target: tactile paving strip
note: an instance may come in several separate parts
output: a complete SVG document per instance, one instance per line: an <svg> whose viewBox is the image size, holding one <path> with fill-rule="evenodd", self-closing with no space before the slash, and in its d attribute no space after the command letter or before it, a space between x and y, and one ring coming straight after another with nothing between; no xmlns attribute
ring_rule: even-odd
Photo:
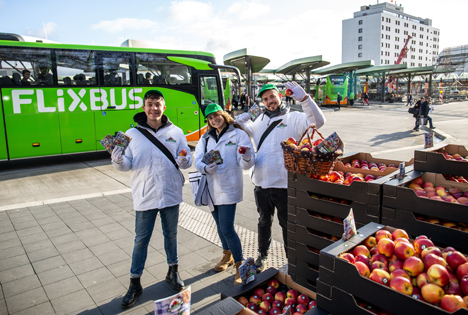
<svg viewBox="0 0 468 315"><path fill-rule="evenodd" d="M183 202L180 205L179 222L179 226L192 232L212 243L221 247L221 243L218 236L215 222L210 213L201 210ZM257 239L257 233L235 224L235 229L239 236L243 249L244 258L253 257L255 260L258 254ZM282 243L272 240L270 247L267 264L266 268L273 267L287 274L287 259L284 251L284 247Z"/></svg>

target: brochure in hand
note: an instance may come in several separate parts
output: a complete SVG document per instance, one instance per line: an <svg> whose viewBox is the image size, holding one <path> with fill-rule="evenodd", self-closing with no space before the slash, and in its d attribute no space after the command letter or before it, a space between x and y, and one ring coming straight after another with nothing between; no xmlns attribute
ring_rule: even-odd
<svg viewBox="0 0 468 315"><path fill-rule="evenodd" d="M109 134L105 136L102 140L100 140L101 145L110 153L112 153L113 149L114 149L116 145L122 147L124 152L126 148L129 144L131 140L131 138L121 131L118 131L113 137Z"/></svg>
<svg viewBox="0 0 468 315"><path fill-rule="evenodd" d="M255 280L256 270L255 262L253 258L249 257L239 266L239 272L242 282L243 285Z"/></svg>
<svg viewBox="0 0 468 315"><path fill-rule="evenodd" d="M342 141L335 131L323 141L321 143L314 147L314 150L318 153L325 153L323 154L336 152L338 150L343 150L344 145Z"/></svg>
<svg viewBox="0 0 468 315"><path fill-rule="evenodd" d="M257 118L262 112L262 111L259 105L257 104L255 104L249 108L248 113L250 114L252 122L253 120L254 122Z"/></svg>
<svg viewBox="0 0 468 315"><path fill-rule="evenodd" d="M191 287L189 287L177 294L161 299L154 301L155 309L154 314L163 315L190 315L191 297Z"/></svg>
<svg viewBox="0 0 468 315"><path fill-rule="evenodd" d="M202 162L208 165L214 163L218 164L222 164L223 162L223 160L218 150L214 151L213 149L205 154L202 160Z"/></svg>

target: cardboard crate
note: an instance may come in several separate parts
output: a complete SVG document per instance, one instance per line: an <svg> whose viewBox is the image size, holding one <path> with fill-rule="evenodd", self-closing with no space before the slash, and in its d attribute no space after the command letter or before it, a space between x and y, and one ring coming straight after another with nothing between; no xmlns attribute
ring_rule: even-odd
<svg viewBox="0 0 468 315"><path fill-rule="evenodd" d="M409 161L391 160L378 158L374 158L371 153L364 153L362 152L358 153L352 152L354 153L349 153L344 156L337 161L335 168L335 170L340 170L344 172L361 173L360 171L361 169L350 167L344 167L344 163L350 163L354 159L358 159L361 163L362 159L368 162L375 162L378 166L378 164L382 163L388 166L388 165L392 164L396 166L396 168L390 167L389 169L388 167L383 171L373 171L369 170L370 172L369 174L367 171L365 175L372 174L377 178L379 176L385 176L395 172L399 168L400 163L405 162L405 166L414 165L414 158Z"/></svg>
<svg viewBox="0 0 468 315"><path fill-rule="evenodd" d="M269 280L273 278L277 280L288 287L308 296L308 297L316 301L316 293L294 282L290 276L283 273L274 268L269 268L261 273L256 275L256 279L253 281L245 285L240 284L229 289L221 293L221 300L231 297L237 301L238 297L244 296L248 298L248 296L253 295L256 288L266 286ZM325 314L320 308L315 308L305 313L307 315L321 314Z"/></svg>
<svg viewBox="0 0 468 315"><path fill-rule="evenodd" d="M300 259L311 264L315 266L319 266L320 252L313 252L314 249L319 251L319 249L313 248L310 246L299 241L291 240L293 239L288 238L288 257L291 258L291 257L295 258Z"/></svg>
<svg viewBox="0 0 468 315"><path fill-rule="evenodd" d="M449 314L449 313L438 307L432 305L423 301L418 300L361 276L355 266L347 261L338 257L339 254L345 251L350 251L366 238L382 228L393 232L395 228L372 223L359 230L359 233L348 241L341 244L335 244L321 251L320 264L319 280L324 282L330 287L337 288L345 292L365 301L369 301L377 307L388 311L395 314L407 315L422 314L434 315ZM317 285L317 293L324 296L330 291L321 286ZM468 310L460 310L453 313L457 315L468 314Z"/></svg>
<svg viewBox="0 0 468 315"><path fill-rule="evenodd" d="M463 176L468 178L468 162L461 161L447 160L443 154L435 152L438 151L445 151L451 155L458 153L464 157L468 156L468 150L463 146L451 144L442 144L434 147L422 150L416 150L414 154L414 169L419 171L453 175L456 176Z"/></svg>
<svg viewBox="0 0 468 315"><path fill-rule="evenodd" d="M316 280L319 276L319 265L314 265L310 263L303 260L292 257L288 257L288 274L294 274L296 277L296 284L297 282L297 275L303 278L308 279L310 284L306 286L315 292L315 286Z"/></svg>
<svg viewBox="0 0 468 315"><path fill-rule="evenodd" d="M305 242L311 246L320 250L334 243L332 240L313 234L313 231L311 229L295 223L287 222L288 230L288 238L297 241ZM338 239L342 235L337 235Z"/></svg>
<svg viewBox="0 0 468 315"><path fill-rule="evenodd" d="M196 312L197 315L252 315L256 314L256 313L245 307L231 297L225 299L217 302L209 307Z"/></svg>
<svg viewBox="0 0 468 315"><path fill-rule="evenodd" d="M316 292L316 277L314 280L306 278L303 275L290 273L288 270L288 272L295 283L314 292Z"/></svg>
<svg viewBox="0 0 468 315"><path fill-rule="evenodd" d="M448 181L440 174L430 173L424 173L417 171L413 171L408 173L403 180L393 179L383 185L383 193L382 206L387 208L403 210L426 216L430 216L454 222L460 222L468 224L468 205L458 204L418 197L413 189L406 187L411 181L421 176L424 181L430 181L436 186L440 185L449 188L455 187L459 188L463 191L468 191L468 184ZM386 219L392 219L392 216L389 217L387 212ZM411 231L406 231L411 234Z"/></svg>
<svg viewBox="0 0 468 315"><path fill-rule="evenodd" d="M352 207L356 223L361 224L361 227L370 222L380 222L381 212L381 208L380 203L375 205L353 201L350 205L311 197L311 194L306 191L294 189L288 197L288 213L296 216L299 211L298 209L305 209L309 210L333 217L337 217L342 220L347 217ZM289 221L294 222L292 216Z"/></svg>

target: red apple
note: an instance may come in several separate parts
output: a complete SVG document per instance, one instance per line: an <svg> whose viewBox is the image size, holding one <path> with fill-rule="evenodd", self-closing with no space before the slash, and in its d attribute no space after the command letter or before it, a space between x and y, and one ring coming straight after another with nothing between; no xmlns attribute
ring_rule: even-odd
<svg viewBox="0 0 468 315"><path fill-rule="evenodd" d="M427 254L431 253L441 257L442 256L442 252L441 251L438 247L432 246L433 247L428 247L423 250L420 255L422 256L420 258L424 261L425 258Z"/></svg>
<svg viewBox="0 0 468 315"><path fill-rule="evenodd" d="M416 279L417 285L420 289L421 288L425 285L429 283L430 283L428 278L427 273L423 272L418 275Z"/></svg>
<svg viewBox="0 0 468 315"><path fill-rule="evenodd" d="M385 271L381 269L374 269L370 275L369 278L374 281L381 284L388 286L390 281L390 275Z"/></svg>
<svg viewBox="0 0 468 315"><path fill-rule="evenodd" d="M443 289L446 295L447 294L458 295L462 296L463 294L458 283L457 283L450 281Z"/></svg>
<svg viewBox="0 0 468 315"><path fill-rule="evenodd" d="M449 280L450 282L454 282L458 284L459 284L459 280L453 271L450 270L448 266L447 272L448 270L449 276Z"/></svg>
<svg viewBox="0 0 468 315"><path fill-rule="evenodd" d="M463 300L468 307L468 295L467 295L463 297Z"/></svg>
<svg viewBox="0 0 468 315"><path fill-rule="evenodd" d="M280 300L276 300L274 301L273 301L271 305L272 305L272 308L277 308L281 310L283 307L283 302L279 301Z"/></svg>
<svg viewBox="0 0 468 315"><path fill-rule="evenodd" d="M395 246L396 245L400 242L405 242L411 244L408 239L407 239L403 237L399 237L401 238L394 239Z"/></svg>
<svg viewBox="0 0 468 315"><path fill-rule="evenodd" d="M276 293L275 296L275 300L280 301L281 303L285 303L284 302L286 298L286 295L282 292L280 291Z"/></svg>
<svg viewBox="0 0 468 315"><path fill-rule="evenodd" d="M415 252L413 245L409 243L403 242L405 241L401 241L397 243L394 248L394 252L397 257L402 260L404 260L410 257L414 256Z"/></svg>
<svg viewBox="0 0 468 315"><path fill-rule="evenodd" d="M370 259L367 257L363 255L357 255L355 258L355 263L357 262L361 262L365 264L367 266L371 265L370 264Z"/></svg>
<svg viewBox="0 0 468 315"><path fill-rule="evenodd" d="M468 262L463 264L462 264L457 267L456 272L457 277L460 279L467 275L468 275Z"/></svg>
<svg viewBox="0 0 468 315"><path fill-rule="evenodd" d="M378 253L371 257L371 259L370 263L372 264L374 262L379 261L385 264L386 265L388 265L388 261L387 257L384 254Z"/></svg>
<svg viewBox="0 0 468 315"><path fill-rule="evenodd" d="M403 263L403 268L411 277L415 277L419 275L420 273L424 271L424 263L418 258L414 256L406 259Z"/></svg>
<svg viewBox="0 0 468 315"><path fill-rule="evenodd" d="M390 287L395 290L407 295L411 295L413 291L413 287L411 283L411 281L404 277L394 277L390 282Z"/></svg>
<svg viewBox="0 0 468 315"><path fill-rule="evenodd" d="M311 300L308 305L309 310L313 308L317 307L317 302L315 300Z"/></svg>
<svg viewBox="0 0 468 315"><path fill-rule="evenodd" d="M270 312L267 314L271 315L277 315L282 314L282 313L281 309L276 307L272 307L269 311Z"/></svg>
<svg viewBox="0 0 468 315"><path fill-rule="evenodd" d="M262 297L262 301L268 301L270 303L274 301L274 296L270 293L269 292L265 293Z"/></svg>
<svg viewBox="0 0 468 315"><path fill-rule="evenodd" d="M426 256L424 260L425 269L428 270L432 265L437 264L442 265L440 266L446 267L446 261L441 257L431 253L427 255Z"/></svg>
<svg viewBox="0 0 468 315"><path fill-rule="evenodd" d="M389 231L385 230L380 230L376 232L375 236L377 243L383 238L387 238L391 240L394 240L392 239L392 235Z"/></svg>
<svg viewBox="0 0 468 315"><path fill-rule="evenodd" d="M341 254L340 257L344 259L349 261L350 263L354 264L355 260L355 258L353 254L349 253L343 253L345 254Z"/></svg>
<svg viewBox="0 0 468 315"><path fill-rule="evenodd" d="M266 301L262 301L259 306L259 309L263 310L267 312L269 311L271 307L270 302Z"/></svg>
<svg viewBox="0 0 468 315"><path fill-rule="evenodd" d="M364 242L364 244L369 250L373 248L375 245L376 247L377 241L376 243L376 238L372 236L369 236Z"/></svg>
<svg viewBox="0 0 468 315"><path fill-rule="evenodd" d="M240 154L244 154L246 152L246 148L241 146L240 145L238 150Z"/></svg>
<svg viewBox="0 0 468 315"><path fill-rule="evenodd" d="M276 293L277 292L276 288L272 286L268 286L266 289L266 293L270 293L274 298L274 296Z"/></svg>
<svg viewBox="0 0 468 315"><path fill-rule="evenodd" d="M421 294L424 300L429 303L434 304L438 304L441 302L443 295L444 297L444 292L442 288L439 286L435 284L430 283L426 285L424 285L421 289Z"/></svg>
<svg viewBox="0 0 468 315"><path fill-rule="evenodd" d="M397 269L402 269L403 267L403 260L397 259L397 260L390 262L389 261L388 270L391 272Z"/></svg>
<svg viewBox="0 0 468 315"><path fill-rule="evenodd" d="M421 253L425 248L434 246L433 242L431 240L423 238L419 238L415 240L414 240L413 244L416 252L419 256Z"/></svg>
<svg viewBox="0 0 468 315"><path fill-rule="evenodd" d="M264 311L266 310L259 309L257 312L257 314L265 315L269 315L269 311Z"/></svg>
<svg viewBox="0 0 468 315"><path fill-rule="evenodd" d="M412 279L405 270L401 269L395 269L395 270L391 272L391 279L398 277L402 277L406 278L410 281L412 281Z"/></svg>
<svg viewBox="0 0 468 315"><path fill-rule="evenodd" d="M370 274L370 271L368 265L366 265L362 262L361 261L357 261L355 264L356 267L361 275L362 276L368 278Z"/></svg>
<svg viewBox="0 0 468 315"><path fill-rule="evenodd" d="M372 257L377 254L382 255L378 253L378 251L377 246L375 246L371 249L370 250L370 257Z"/></svg>
<svg viewBox="0 0 468 315"><path fill-rule="evenodd" d="M424 184L424 180L420 177L419 177L415 179L411 182L416 184L418 185L421 186Z"/></svg>
<svg viewBox="0 0 468 315"><path fill-rule="evenodd" d="M446 260L450 268L454 271L456 271L457 267L462 264L466 263L468 261L466 257L461 253L458 251L453 251L446 255Z"/></svg>
<svg viewBox="0 0 468 315"><path fill-rule="evenodd" d="M183 149L179 152L179 156L186 156L187 155L187 151Z"/></svg>
<svg viewBox="0 0 468 315"><path fill-rule="evenodd" d="M243 296L241 296L238 300L238 302L244 306L244 307L247 306L247 305L249 302L247 298Z"/></svg>
<svg viewBox="0 0 468 315"><path fill-rule="evenodd" d="M440 305L443 309L451 313L452 313L462 308L466 309L468 308L462 297L461 297L457 295L452 295L448 294L444 296L443 295Z"/></svg>
<svg viewBox="0 0 468 315"><path fill-rule="evenodd" d="M292 137L290 137L286 140L285 144L286 142L286 145L292 144L297 145L297 144L296 140Z"/></svg>
<svg viewBox="0 0 468 315"><path fill-rule="evenodd" d="M257 288L254 292L254 294L260 297L261 299L265 293L265 291L261 288Z"/></svg>
<svg viewBox="0 0 468 315"><path fill-rule="evenodd" d="M259 297L259 296L255 294L251 296L249 300L249 302L252 302L258 305L262 302L261 297Z"/></svg>
<svg viewBox="0 0 468 315"><path fill-rule="evenodd" d="M433 265L428 268L427 272L428 278L430 282L438 285L441 287L443 287L447 285L449 281L449 275L447 269L443 266L436 264Z"/></svg>
<svg viewBox="0 0 468 315"><path fill-rule="evenodd" d="M393 254L395 245L393 241L387 238L383 238L379 240L377 246L379 253L383 254L387 257L391 257Z"/></svg>
<svg viewBox="0 0 468 315"><path fill-rule="evenodd" d="M297 291L293 289L289 289L291 290L288 290L286 295L287 295L288 298L292 298L296 300L298 296L299 295Z"/></svg>
<svg viewBox="0 0 468 315"><path fill-rule="evenodd" d="M286 298L286 299L284 303L285 308L286 306L290 306L294 307L296 304L296 299L292 298L293 297L290 297Z"/></svg>
<svg viewBox="0 0 468 315"><path fill-rule="evenodd" d="M352 253L354 256L361 255L359 254L369 257L370 253L368 248L364 245L359 245L353 249Z"/></svg>
<svg viewBox="0 0 468 315"><path fill-rule="evenodd" d="M310 300L309 300L308 296L307 296L303 294L302 294L298 296L297 301L298 304L308 305L308 304Z"/></svg>
<svg viewBox="0 0 468 315"><path fill-rule="evenodd" d="M468 296L468 276L464 276L461 280L460 278L460 288L464 296Z"/></svg>
<svg viewBox="0 0 468 315"><path fill-rule="evenodd" d="M395 240L399 238L402 238L409 239L409 237L406 231L401 229L396 229L392 234L392 239Z"/></svg>
<svg viewBox="0 0 468 315"><path fill-rule="evenodd" d="M307 312L308 311L308 307L307 309L306 305L302 304L298 304L295 308L295 312L297 312L301 314L303 314Z"/></svg>
<svg viewBox="0 0 468 315"><path fill-rule="evenodd" d="M388 268L385 264L380 261L376 261L371 264L370 269L371 273L374 269L380 269L384 270L388 272Z"/></svg>
<svg viewBox="0 0 468 315"><path fill-rule="evenodd" d="M257 312L258 308L258 305L254 302L250 302L249 304L248 302L247 308L253 311L253 312Z"/></svg>

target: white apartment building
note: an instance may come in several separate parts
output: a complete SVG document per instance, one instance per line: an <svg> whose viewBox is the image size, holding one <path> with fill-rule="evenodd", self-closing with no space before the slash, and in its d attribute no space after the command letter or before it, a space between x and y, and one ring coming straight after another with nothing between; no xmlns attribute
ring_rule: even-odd
<svg viewBox="0 0 468 315"><path fill-rule="evenodd" d="M407 39L408 35L412 37L409 41L407 46L409 49L406 57L400 63L407 63L408 67L422 67L432 65L436 63L439 51L440 30L433 27L431 19L425 19L404 13L404 8L400 5L385 2L379 4L377 0L377 4L361 6L360 11L354 13L353 19L342 20L342 63L366 60L374 60L375 66L395 64Z"/></svg>

